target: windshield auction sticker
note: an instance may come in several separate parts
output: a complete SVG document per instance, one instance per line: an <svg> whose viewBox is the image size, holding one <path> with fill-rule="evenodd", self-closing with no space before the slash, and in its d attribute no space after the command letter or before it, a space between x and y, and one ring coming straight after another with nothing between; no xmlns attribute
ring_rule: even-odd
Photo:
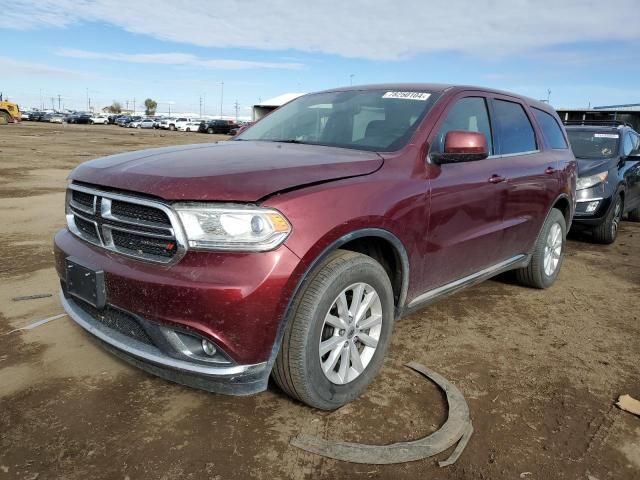
<svg viewBox="0 0 640 480"><path fill-rule="evenodd" d="M405 92L395 92L391 91L385 93L381 98L402 99L411 100L426 101L430 97L430 93L420 92L411 92L413 91Z"/></svg>
<svg viewBox="0 0 640 480"><path fill-rule="evenodd" d="M615 139L619 138L619 135L617 134L598 133L597 133L595 133L594 136L596 138L615 138Z"/></svg>

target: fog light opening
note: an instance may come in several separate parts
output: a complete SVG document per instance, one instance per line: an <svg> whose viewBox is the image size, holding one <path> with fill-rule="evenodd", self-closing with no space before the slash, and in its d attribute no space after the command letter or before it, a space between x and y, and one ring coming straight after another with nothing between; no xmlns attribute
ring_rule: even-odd
<svg viewBox="0 0 640 480"><path fill-rule="evenodd" d="M593 213L597 208L600 202L598 201L593 201L589 203L588 204L585 211L588 213Z"/></svg>
<svg viewBox="0 0 640 480"><path fill-rule="evenodd" d="M216 348L213 343L212 343L205 339L202 339L202 348L205 354L209 356L215 356L217 352Z"/></svg>

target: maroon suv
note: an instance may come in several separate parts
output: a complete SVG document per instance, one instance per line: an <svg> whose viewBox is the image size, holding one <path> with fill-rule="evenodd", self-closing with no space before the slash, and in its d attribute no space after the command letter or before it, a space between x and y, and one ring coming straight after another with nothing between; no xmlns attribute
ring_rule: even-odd
<svg viewBox="0 0 640 480"><path fill-rule="evenodd" d="M56 264L62 287L61 300L69 315L117 355L164 378L215 392L248 394L265 390L270 374L286 393L312 406L332 410L352 400L367 387L381 367L396 319L445 295L510 269L523 284L543 289L554 283L562 264L566 232L574 215L575 161L556 113L546 104L504 92L471 87L424 84L405 84L345 88L306 95L285 105L226 143L163 148L115 155L81 164L70 176L66 205L67 227L55 237Z"/></svg>

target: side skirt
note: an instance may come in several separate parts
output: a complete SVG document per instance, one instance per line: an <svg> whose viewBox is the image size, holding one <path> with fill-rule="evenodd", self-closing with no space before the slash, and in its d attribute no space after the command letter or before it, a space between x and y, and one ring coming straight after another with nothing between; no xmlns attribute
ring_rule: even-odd
<svg viewBox="0 0 640 480"><path fill-rule="evenodd" d="M514 269L523 267L527 265L530 259L530 255L521 254L484 269L475 273L423 293L419 295L410 302L404 310L403 315L409 314L442 298L457 292L465 288L479 283L501 273Z"/></svg>

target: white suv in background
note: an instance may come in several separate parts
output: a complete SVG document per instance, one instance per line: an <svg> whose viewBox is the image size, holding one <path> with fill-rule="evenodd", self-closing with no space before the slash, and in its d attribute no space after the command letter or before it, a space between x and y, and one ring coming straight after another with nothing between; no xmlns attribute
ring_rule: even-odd
<svg viewBox="0 0 640 480"><path fill-rule="evenodd" d="M90 124L104 124L104 125L108 124L108 116L100 115L96 115L98 116L92 116L89 121Z"/></svg>
<svg viewBox="0 0 640 480"><path fill-rule="evenodd" d="M198 119L187 117L180 117L173 119L168 125L169 130L175 130L180 129L180 127L184 128L185 127L187 123L196 122L197 120Z"/></svg>

